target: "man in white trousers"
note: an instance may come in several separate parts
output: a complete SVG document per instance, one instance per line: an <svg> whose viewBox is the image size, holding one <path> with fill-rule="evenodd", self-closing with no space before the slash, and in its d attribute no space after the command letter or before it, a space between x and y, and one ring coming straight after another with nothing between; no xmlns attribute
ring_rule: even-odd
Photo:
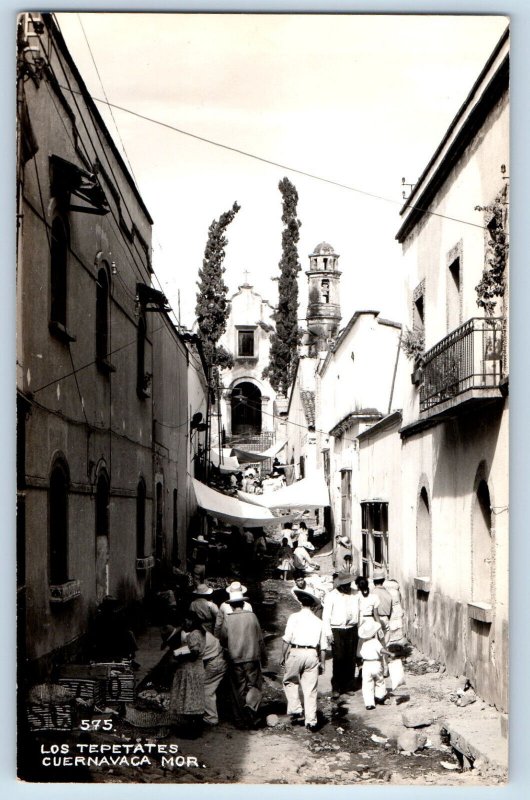
<svg viewBox="0 0 530 800"><path fill-rule="evenodd" d="M288 618L284 635L281 664L285 666L283 686L287 701L287 710L293 724L305 722L306 729L312 733L318 731L317 712L317 700L318 676L324 671L326 639L323 635L322 621L311 611L318 601L311 593L298 589L292 591L302 606L301 610L293 614ZM303 699L303 706L301 700L300 691Z"/></svg>

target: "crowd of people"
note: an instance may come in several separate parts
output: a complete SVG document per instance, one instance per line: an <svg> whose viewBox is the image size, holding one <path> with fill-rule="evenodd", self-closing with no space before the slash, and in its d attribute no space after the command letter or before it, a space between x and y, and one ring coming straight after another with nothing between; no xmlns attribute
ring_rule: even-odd
<svg viewBox="0 0 530 800"><path fill-rule="evenodd" d="M276 536L282 542L275 552L278 577L285 582L292 581L291 593L300 608L289 616L282 638L282 684L292 724L304 724L310 733L318 729L317 701L319 680L327 658L331 661L332 698L336 700L361 688L364 704L370 710L386 702L385 679L388 661L395 657L393 646L403 639L403 612L398 585L379 570L374 571L371 583L364 577L355 575L351 568L352 555L345 537L334 547L334 571L329 575L321 574L311 530L302 519L296 526L287 521ZM261 724L260 708L263 700L263 669L267 663L267 653L260 624L241 580L232 580L223 590L209 585L206 572L211 544L207 536L197 536L187 570L178 565L173 573L183 592L164 589L158 594L164 597L162 635L162 648L166 651L160 662L144 680L143 687L156 687L169 693L168 708L173 724L191 736L219 722L218 695L222 697L235 725L246 729ZM267 545L263 530L242 530L238 534L236 545L239 558L237 575L251 574L250 567L255 566L261 538L266 553Z"/></svg>

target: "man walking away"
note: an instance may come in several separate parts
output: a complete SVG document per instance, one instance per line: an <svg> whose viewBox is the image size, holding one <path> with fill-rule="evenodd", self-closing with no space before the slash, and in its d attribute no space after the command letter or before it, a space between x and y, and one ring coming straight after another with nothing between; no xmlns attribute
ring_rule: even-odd
<svg viewBox="0 0 530 800"><path fill-rule="evenodd" d="M305 712L305 721L306 729L311 732L317 731L317 699L318 677L324 671L326 641L322 641L322 622L311 612L316 600L310 593L294 588L294 593L303 609L293 614L288 618L283 638L281 666L285 666L283 686L287 701L287 710L293 724L303 721ZM303 698L303 709L300 697L300 690Z"/></svg>
<svg viewBox="0 0 530 800"><path fill-rule="evenodd" d="M267 657L261 629L257 618L253 612L244 610L245 599L242 592L232 592L228 601L232 607L233 613L225 616L219 633L220 642L227 650L231 666L231 670L237 696L240 707L251 725L255 726L258 721L258 711L262 698L262 688L263 682L261 666L266 665Z"/></svg>
<svg viewBox="0 0 530 800"><path fill-rule="evenodd" d="M348 573L340 573L335 580L335 588L324 597L322 620L327 641L332 647L332 697L336 700L341 694L352 693L355 674L355 663L358 639L359 605L358 593L352 593L352 576Z"/></svg>

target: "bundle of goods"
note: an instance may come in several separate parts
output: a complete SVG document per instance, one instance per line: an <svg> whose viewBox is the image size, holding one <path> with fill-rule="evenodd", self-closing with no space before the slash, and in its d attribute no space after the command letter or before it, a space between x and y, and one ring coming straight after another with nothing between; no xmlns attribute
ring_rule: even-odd
<svg viewBox="0 0 530 800"><path fill-rule="evenodd" d="M94 705L105 703L121 703L132 702L134 698L135 677L129 660L124 662L100 663L94 663L86 665L67 665L61 669L59 683L72 689L77 697L89 704Z"/></svg>
<svg viewBox="0 0 530 800"><path fill-rule="evenodd" d="M46 730L69 730L73 728L75 705L75 692L69 688L58 684L38 684L31 688L28 695L28 707L27 711L29 728L33 731Z"/></svg>

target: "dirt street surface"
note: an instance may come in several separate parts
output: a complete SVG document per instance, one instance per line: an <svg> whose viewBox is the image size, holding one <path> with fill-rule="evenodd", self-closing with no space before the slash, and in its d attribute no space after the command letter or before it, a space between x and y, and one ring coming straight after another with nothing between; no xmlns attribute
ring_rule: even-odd
<svg viewBox="0 0 530 800"><path fill-rule="evenodd" d="M281 638L287 617L299 607L290 592L293 583L267 579L248 591L265 633L270 660L265 670L265 694L262 726L255 730L238 730L225 716L217 727L208 730L195 740L177 738L169 728L147 730L133 727L117 714L113 718L113 730L40 735L35 745L35 758L40 758L36 748L67 741L72 752L79 744L152 744L149 760L139 767L130 764L99 767L47 767L37 780L118 783L153 783L334 784L434 784L460 786L502 784L507 778L501 761L497 764L481 757L463 758L450 744L441 721L448 717L470 719L475 741L481 741L481 727L495 712L478 700L472 705L458 709L450 698L463 684L463 679L445 675L444 668L414 651L405 662L406 682L390 696L390 703L370 711L365 709L360 689L352 696L342 696L339 701L332 701L330 682L331 662L327 660L325 673L320 679L319 706L321 726L317 733L310 733L302 726L292 726L286 711L280 664ZM149 629L140 640L139 662L151 658L154 664L160 656L158 629ZM422 748L413 753L399 749L398 739L403 733L416 738ZM156 749L160 746L178 745L178 758L163 758ZM414 722L432 722L421 727L407 728L403 723L404 712ZM223 700L221 696L220 709L222 718Z"/></svg>

